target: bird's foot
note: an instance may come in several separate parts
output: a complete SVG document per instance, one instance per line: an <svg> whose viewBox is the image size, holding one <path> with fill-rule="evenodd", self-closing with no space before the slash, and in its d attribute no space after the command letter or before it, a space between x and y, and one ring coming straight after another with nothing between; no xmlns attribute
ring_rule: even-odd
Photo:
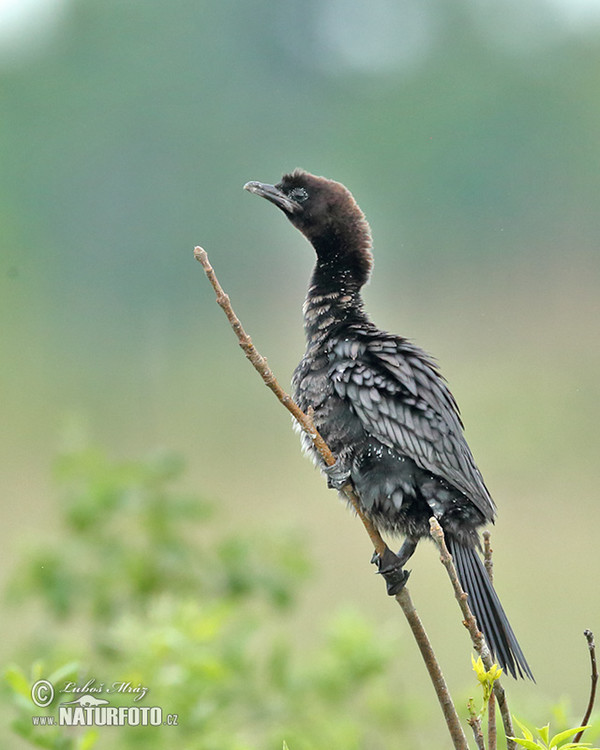
<svg viewBox="0 0 600 750"><path fill-rule="evenodd" d="M324 472L327 478L327 485L329 489L341 490L349 481L350 477L350 470L341 468L338 459L334 464L325 467Z"/></svg>
<svg viewBox="0 0 600 750"><path fill-rule="evenodd" d="M404 587L410 575L410 571L403 569L401 559L387 547L381 556L375 551L371 559L371 563L377 565L379 574L383 575L386 582L387 591L388 595L393 596L397 595Z"/></svg>

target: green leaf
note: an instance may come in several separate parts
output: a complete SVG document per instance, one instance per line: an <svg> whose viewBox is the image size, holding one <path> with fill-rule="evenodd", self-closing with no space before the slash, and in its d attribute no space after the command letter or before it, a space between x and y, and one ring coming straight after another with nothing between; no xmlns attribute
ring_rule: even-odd
<svg viewBox="0 0 600 750"><path fill-rule="evenodd" d="M544 743L544 744L548 745L549 731L549 724L548 724L541 728L536 728L536 730Z"/></svg>
<svg viewBox="0 0 600 750"><path fill-rule="evenodd" d="M97 728L87 730L83 736L79 740L77 744L77 750L90 750L96 743L99 737L99 732Z"/></svg>
<svg viewBox="0 0 600 750"><path fill-rule="evenodd" d="M532 740L513 737L511 738L515 742L528 750L540 750L540 745L536 742Z"/></svg>
<svg viewBox="0 0 600 750"><path fill-rule="evenodd" d="M486 677L486 672L480 655L476 661L473 655L471 655L472 665L473 671L476 673L477 679L481 682L485 681Z"/></svg>
<svg viewBox="0 0 600 750"><path fill-rule="evenodd" d="M586 726L582 727L578 727L571 729L566 730L555 735L550 741L550 747L555 747L561 742L571 737L576 734L583 729L589 728Z"/></svg>
<svg viewBox="0 0 600 750"><path fill-rule="evenodd" d="M27 698L29 698L31 694L31 685L20 668L16 666L10 666L5 672L5 678L9 685L10 685L14 692Z"/></svg>
<svg viewBox="0 0 600 750"><path fill-rule="evenodd" d="M48 680L55 685L64 681L69 677L73 677L76 676L80 668L79 662L75 661L72 661L56 669L53 673L49 675Z"/></svg>
<svg viewBox="0 0 600 750"><path fill-rule="evenodd" d="M525 738L529 740L533 740L533 735L529 729L515 717L515 721L516 723L519 727L523 734L524 738Z"/></svg>

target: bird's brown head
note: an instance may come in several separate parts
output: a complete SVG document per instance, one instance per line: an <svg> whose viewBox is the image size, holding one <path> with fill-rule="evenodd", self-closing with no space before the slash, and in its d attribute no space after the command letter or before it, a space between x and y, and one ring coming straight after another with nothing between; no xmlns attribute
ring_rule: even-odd
<svg viewBox="0 0 600 750"><path fill-rule="evenodd" d="M349 270L362 286L368 278L372 264L370 228L361 210L348 189L339 182L313 175L301 169L284 175L278 184L274 185L257 182L249 182L244 185L245 189L267 199L281 209L293 225L305 235L317 252L318 264L324 267L334 266L340 271Z"/></svg>

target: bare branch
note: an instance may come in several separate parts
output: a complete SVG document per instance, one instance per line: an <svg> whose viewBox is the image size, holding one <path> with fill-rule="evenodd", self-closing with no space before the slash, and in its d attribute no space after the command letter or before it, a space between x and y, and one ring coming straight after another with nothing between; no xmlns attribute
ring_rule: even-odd
<svg viewBox="0 0 600 750"><path fill-rule="evenodd" d="M598 672L596 658L594 635L591 630L587 629L584 632L587 642L590 654L591 668L591 684L590 695L587 708L583 719L580 725L584 727L587 725L591 715L595 701L598 678ZM573 743L580 742L585 730L581 729L574 738Z"/></svg>
<svg viewBox="0 0 600 750"><path fill-rule="evenodd" d="M489 698L487 711L488 715L488 750L497 750L497 736L496 713L496 703L495 694L492 692Z"/></svg>
<svg viewBox="0 0 600 750"><path fill-rule="evenodd" d="M491 536L489 530L485 530L482 535L484 542L484 562L486 571L488 575L489 580L493 585L493 550L491 546Z"/></svg>
<svg viewBox="0 0 600 750"><path fill-rule="evenodd" d="M446 546L443 531L436 519L433 516L430 520L431 535L440 552L440 558L446 569L463 615L463 623L468 631L475 649L480 655L487 671L493 667L493 661L489 649L468 604L468 596L461 587L451 556ZM493 688L502 718L507 742L507 750L516 750L516 743L509 738L514 736L512 721L506 698L505 692L498 678L494 683Z"/></svg>
<svg viewBox="0 0 600 750"><path fill-rule="evenodd" d="M267 364L266 359L259 354L232 308L229 298L221 286L203 248L195 247L194 256L201 264L215 292L217 302L223 310L246 356L263 380L311 439L315 447L327 465L335 464L335 458L326 443L316 429L310 415L306 415L281 387ZM419 647L429 673L446 721L447 726L456 750L468 750L467 741L442 673L427 635L405 587L395 598L403 611ZM353 507L363 524L377 553L381 556L388 548L378 531L363 511L350 483L341 490Z"/></svg>
<svg viewBox="0 0 600 750"><path fill-rule="evenodd" d="M429 639L411 599L408 589L404 587L396 596L396 600L401 607L420 650L445 718L454 746L458 750L468 750L466 738L442 672Z"/></svg>
<svg viewBox="0 0 600 750"><path fill-rule="evenodd" d="M497 750L496 704L495 696L493 692L489 697L488 704L488 750ZM486 570L491 583L493 583L493 550L491 546L491 536L489 530L483 531L484 549L484 561Z"/></svg>
<svg viewBox="0 0 600 750"><path fill-rule="evenodd" d="M473 700L471 697L467 704L469 715L467 722L472 728L476 745L478 750L485 750L485 746L480 717L474 709Z"/></svg>
<svg viewBox="0 0 600 750"><path fill-rule="evenodd" d="M311 439L315 447L327 465L335 464L335 458L327 445L315 427L311 416L304 413L283 389L270 369L265 358L261 356L254 346L250 337L245 331L239 319L232 308L229 297L223 290L209 261L206 251L200 247L195 247L194 256L202 265L209 280L215 291L217 303L221 306L246 356L265 383L273 392L281 403L293 416L304 431ZM367 531L377 553L382 556L387 546L379 533L372 523L363 513L358 500L350 484L342 489L345 496L352 505Z"/></svg>

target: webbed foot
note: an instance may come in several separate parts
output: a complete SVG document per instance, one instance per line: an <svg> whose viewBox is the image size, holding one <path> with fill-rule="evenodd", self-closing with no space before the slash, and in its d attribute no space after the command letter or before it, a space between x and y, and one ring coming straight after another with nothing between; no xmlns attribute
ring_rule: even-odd
<svg viewBox="0 0 600 750"><path fill-rule="evenodd" d="M341 490L349 481L350 477L350 469L343 469L339 464L339 460L333 464L324 468L324 472L327 478L327 485L329 489Z"/></svg>
<svg viewBox="0 0 600 750"><path fill-rule="evenodd" d="M376 564L378 568L378 574L382 574L386 582L386 586L388 595L394 596L400 592L405 585L410 575L410 571L403 569L401 559L386 546L384 553L380 555L376 552L372 555L371 563Z"/></svg>

